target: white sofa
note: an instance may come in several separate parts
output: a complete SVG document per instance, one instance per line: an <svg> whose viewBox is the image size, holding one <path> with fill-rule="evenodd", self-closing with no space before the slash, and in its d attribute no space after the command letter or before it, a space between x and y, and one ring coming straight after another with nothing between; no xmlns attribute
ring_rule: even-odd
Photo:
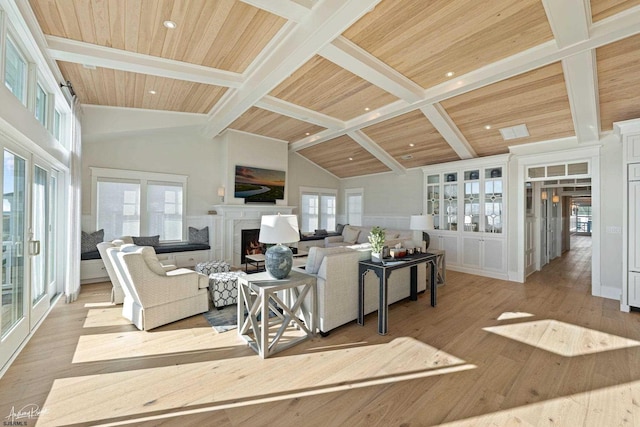
<svg viewBox="0 0 640 427"><path fill-rule="evenodd" d="M299 266L293 269L316 276L317 282L317 309L319 329L322 333L326 333L335 328L358 318L358 261L370 259L370 249L363 249L359 250L347 247L324 248L312 247L309 251L307 262L303 268ZM410 296L410 268L395 270L389 278L388 296L390 304ZM371 271L365 276L365 314L377 311L379 298L379 278ZM418 265L418 291L424 291L426 287L426 265Z"/></svg>
<svg viewBox="0 0 640 427"><path fill-rule="evenodd" d="M369 248L368 237L372 227L347 225L343 229L342 234L338 236L329 236L325 238L325 247L350 246L359 245L359 249ZM391 247L392 247L399 243L406 247L405 242L409 242L413 240L413 231L409 230L399 230L385 229L385 245Z"/></svg>

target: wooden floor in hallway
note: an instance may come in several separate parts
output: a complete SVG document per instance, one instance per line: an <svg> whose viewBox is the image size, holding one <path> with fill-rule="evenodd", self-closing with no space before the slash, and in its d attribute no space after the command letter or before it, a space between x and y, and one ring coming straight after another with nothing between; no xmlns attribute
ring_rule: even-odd
<svg viewBox="0 0 640 427"><path fill-rule="evenodd" d="M389 335L376 334L376 313L368 315L364 327L352 322L333 331L327 338L319 336L262 361L234 332L216 333L200 315L146 332L137 330L118 315L121 308L108 305L110 283L84 285L79 300L71 304L59 303L0 381L0 417L31 404L41 409L40 417L22 420L29 425L40 425L233 426L418 426L439 425L462 426L543 425L582 426L640 425L640 312L620 313L619 302L590 296L591 265L587 247L576 246L522 284L449 271L435 308L429 305L429 294L420 295L418 302L400 301L389 309Z"/></svg>

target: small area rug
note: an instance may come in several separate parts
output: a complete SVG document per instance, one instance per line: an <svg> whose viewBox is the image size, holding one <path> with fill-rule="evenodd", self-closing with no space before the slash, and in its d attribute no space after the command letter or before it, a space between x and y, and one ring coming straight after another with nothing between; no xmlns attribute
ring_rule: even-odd
<svg viewBox="0 0 640 427"><path fill-rule="evenodd" d="M215 308L207 312L203 313L204 316L212 327L219 333L225 332L237 328L237 304L231 304L233 305L226 306L219 310Z"/></svg>
<svg viewBox="0 0 640 427"><path fill-rule="evenodd" d="M233 305L226 306L219 310L215 308L207 312L203 313L204 317L215 330L220 333L228 331L237 328L237 304L231 304ZM275 317L274 312L269 312L269 317ZM260 315L257 316L258 320L260 319ZM247 315L247 311L245 309L245 315Z"/></svg>

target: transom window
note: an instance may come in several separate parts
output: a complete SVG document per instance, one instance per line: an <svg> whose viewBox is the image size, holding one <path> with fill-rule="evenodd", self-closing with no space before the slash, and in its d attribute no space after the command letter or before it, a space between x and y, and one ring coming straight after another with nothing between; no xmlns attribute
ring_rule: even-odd
<svg viewBox="0 0 640 427"><path fill-rule="evenodd" d="M44 126L46 127L47 103L48 96L46 92L39 83L36 86L36 95L35 116L38 121Z"/></svg>
<svg viewBox="0 0 640 427"><path fill-rule="evenodd" d="M17 47L10 37L6 37L5 64L5 74L4 78L6 87L26 106L26 96L27 92L26 88L27 76L27 63Z"/></svg>

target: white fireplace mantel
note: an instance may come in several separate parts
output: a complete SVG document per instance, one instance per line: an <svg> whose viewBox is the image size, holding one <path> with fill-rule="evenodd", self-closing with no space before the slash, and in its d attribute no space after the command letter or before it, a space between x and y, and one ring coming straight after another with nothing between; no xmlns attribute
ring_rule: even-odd
<svg viewBox="0 0 640 427"><path fill-rule="evenodd" d="M287 214L292 214L296 206L252 204L222 204L213 207L217 214L213 215L214 221L213 246L214 256L217 259L223 259L228 262L233 266L239 267L241 255L241 231L245 229L251 229L260 228L261 217L264 215Z"/></svg>

